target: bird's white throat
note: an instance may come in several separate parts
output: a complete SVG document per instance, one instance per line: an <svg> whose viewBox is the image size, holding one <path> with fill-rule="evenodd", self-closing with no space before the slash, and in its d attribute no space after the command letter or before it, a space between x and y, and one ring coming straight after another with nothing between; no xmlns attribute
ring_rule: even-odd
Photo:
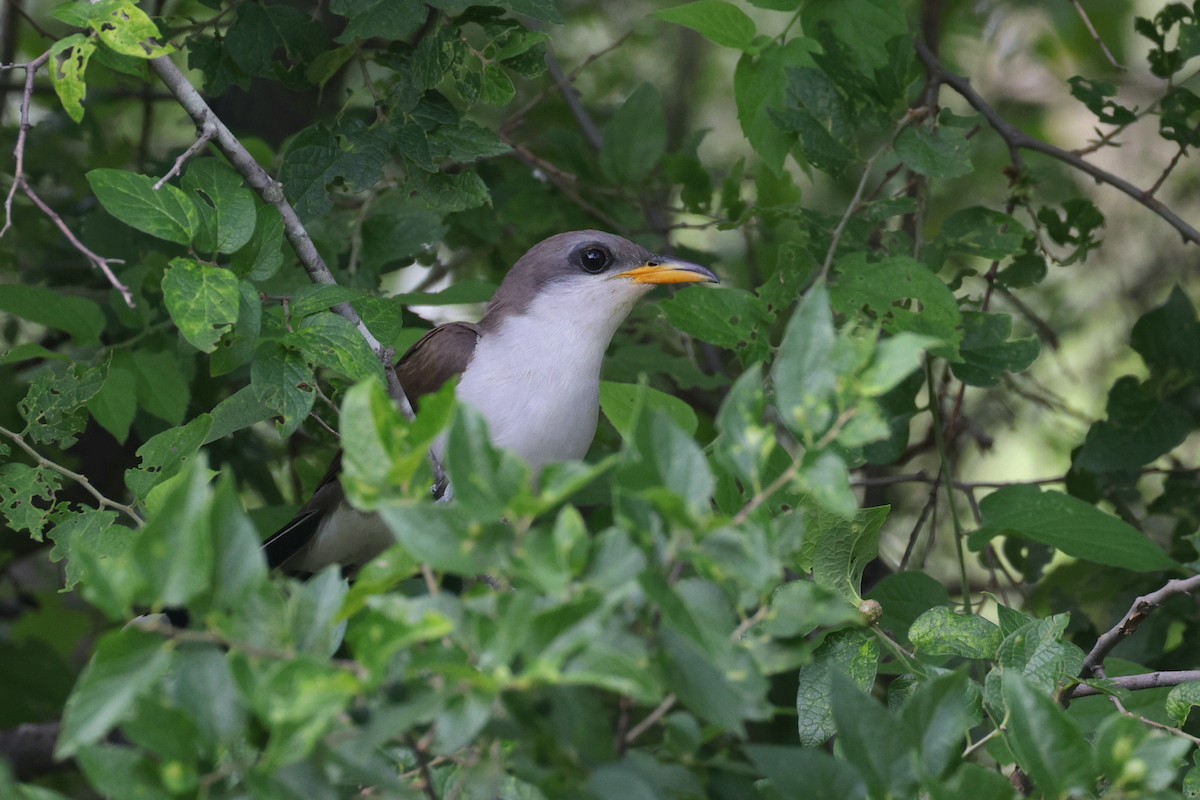
<svg viewBox="0 0 1200 800"><path fill-rule="evenodd" d="M520 314L510 314L482 336L456 391L460 402L471 405L486 418L494 444L517 452L536 469L550 462L582 458L590 446L597 424L600 374L604 354L614 333L638 299L650 289L619 278L582 277L545 286Z"/></svg>

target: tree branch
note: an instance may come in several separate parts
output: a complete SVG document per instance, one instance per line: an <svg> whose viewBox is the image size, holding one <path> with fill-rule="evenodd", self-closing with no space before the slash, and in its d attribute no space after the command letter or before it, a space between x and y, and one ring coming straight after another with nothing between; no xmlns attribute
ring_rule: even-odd
<svg viewBox="0 0 1200 800"><path fill-rule="evenodd" d="M1200 670L1184 670L1180 671L1164 671L1103 679L1109 684L1126 690L1135 691L1175 686L1191 682L1200 682ZM1078 684L1065 694L1068 699L1105 695L1104 689L1085 684Z"/></svg>
<svg viewBox="0 0 1200 800"><path fill-rule="evenodd" d="M1192 593L1200 588L1200 574L1186 579L1173 579L1154 592L1137 598L1129 610L1114 627L1099 637L1092 649L1085 658L1079 674L1084 678L1100 677L1103 660L1120 642L1134 633L1147 616L1173 596Z"/></svg>
<svg viewBox="0 0 1200 800"><path fill-rule="evenodd" d="M215 130L215 141L231 163L263 200L274 207L282 216L286 235L305 269L314 282L331 285L336 283L332 273L321 257L294 209L285 197L282 185L271 177L257 162L236 137L216 115L175 64L167 56L149 62L151 68L192 119L201 134L211 128ZM389 392L409 420L414 417L413 407L393 370L388 351L373 335L350 304L343 303L334 307L335 311L353 323L378 357L383 361L388 378Z"/></svg>
<svg viewBox="0 0 1200 800"><path fill-rule="evenodd" d="M73 471L61 465L44 457L26 442L23 436L0 425L0 435L10 440L34 460L39 467L50 469L64 476L78 484L95 498L100 506L110 508L124 514L136 523L139 527L143 525L144 521L131 506L112 500L99 491L90 481L87 476Z"/></svg>
<svg viewBox="0 0 1200 800"><path fill-rule="evenodd" d="M24 172L24 157L28 132L32 126L29 117L34 87L34 81L37 71L52 59L49 49L36 59L23 66L26 75L20 110L20 119L17 140L14 149L14 170L13 181L4 203L5 221L0 230L0 238L12 227L12 206L15 195L19 191L26 195L46 217L50 219L75 249L104 274L111 286L119 291L129 308L136 307L131 290L117 278L109 265L124 263L120 260L101 257L83 244L74 234L59 215L36 193L26 180Z"/></svg>
<svg viewBox="0 0 1200 800"><path fill-rule="evenodd" d="M1043 154L1068 165L1088 175L1098 182L1114 187L1157 215L1177 230L1186 242L1200 245L1200 232L1168 207L1149 193L1126 180L1094 165L1077 154L1040 140L1021 131L998 114L972 87L966 78L947 71L922 40L915 39L915 50L931 74L937 77L939 82L951 87L978 112L1008 145L1014 166L1020 167L1019 150L1027 150Z"/></svg>
<svg viewBox="0 0 1200 800"><path fill-rule="evenodd" d="M282 185L266 172L214 112L168 56L149 61L151 68L192 119L203 137L215 130L213 138L234 167L265 202L276 208L283 220L285 234L310 277L316 283L333 285L337 282L317 250L295 210L286 199ZM346 302L332 307L336 312L353 323L361 335L383 364L389 395L409 421L415 418L414 408L393 368L395 349L384 347L371 332L356 311ZM435 486L444 483L445 475L439 460L431 451L429 456L434 468Z"/></svg>

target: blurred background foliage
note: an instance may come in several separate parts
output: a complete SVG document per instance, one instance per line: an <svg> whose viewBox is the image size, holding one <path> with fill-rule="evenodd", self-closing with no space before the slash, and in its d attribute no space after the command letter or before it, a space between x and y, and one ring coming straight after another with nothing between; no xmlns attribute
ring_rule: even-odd
<svg viewBox="0 0 1200 800"><path fill-rule="evenodd" d="M250 2L3 2L0 64L23 64L57 48L31 86L28 139L18 147L25 69L0 71L0 152L21 151L24 184L58 216L44 214L5 162L12 226L0 240L0 513L0 744L20 757L0 785L4 797L965 797L1197 797L1193 682L1200 634L1191 597L1170 591L1119 635L1114 657L1099 645L1138 598L1196 572L1200 390L1195 164L1200 18L1185 3L817 0L586 3L569 0ZM723 288L651 297L618 332L605 365L601 428L586 463L553 470L532 486L524 466L483 446L477 420L440 395L411 427L386 400L373 354L332 305L349 301L382 344L402 352L436 322L475 318L510 264L545 235L577 228L604 228L714 268ZM346 489L392 524L400 543L349 585L333 570L304 583L266 575L256 544L294 513L323 475L340 437L347 452L370 454L383 469L347 469ZM190 158L162 191L150 188L195 141L196 127L152 69L151 58L170 57L264 168L277 177L339 287L315 287L286 242L278 215L213 148ZM428 502L427 442L449 428L448 470L486 487L445 508ZM123 626L135 612L182 605L193 613L189 629ZM112 265L132 304L65 237L56 220ZM1158 689L1120 682L1137 673L1163 673ZM60 767L42 775L50 751L37 736L56 738Z"/></svg>

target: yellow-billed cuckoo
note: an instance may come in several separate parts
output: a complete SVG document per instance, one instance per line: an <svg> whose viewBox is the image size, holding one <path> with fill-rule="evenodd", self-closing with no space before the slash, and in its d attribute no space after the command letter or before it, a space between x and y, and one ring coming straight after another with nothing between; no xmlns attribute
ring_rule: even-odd
<svg viewBox="0 0 1200 800"><path fill-rule="evenodd" d="M705 267L653 254L637 244L608 233L586 230L555 235L534 246L510 269L478 324L455 322L436 327L416 343L394 367L402 385L413 403L461 374L456 392L459 402L473 407L486 419L494 445L516 452L536 470L548 463L583 458L594 436L598 418L601 363L610 340L637 300L657 285L720 281ZM391 543L393 537L378 517L357 512L346 503L338 477L340 454L306 506L264 545L269 563L294 573L312 573L333 562L351 568L364 563Z"/></svg>

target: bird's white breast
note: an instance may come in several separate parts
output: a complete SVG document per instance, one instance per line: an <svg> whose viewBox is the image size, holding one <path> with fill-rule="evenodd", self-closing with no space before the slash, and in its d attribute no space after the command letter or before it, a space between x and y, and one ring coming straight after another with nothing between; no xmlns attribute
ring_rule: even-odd
<svg viewBox="0 0 1200 800"><path fill-rule="evenodd" d="M550 462L582 458L590 446L597 424L601 363L613 333L644 290L626 281L593 278L589 281L567 282L544 288L522 313L506 317L497 328L481 336L472 359L456 390L460 401L473 407L486 417L494 444L517 452L536 469Z"/></svg>

